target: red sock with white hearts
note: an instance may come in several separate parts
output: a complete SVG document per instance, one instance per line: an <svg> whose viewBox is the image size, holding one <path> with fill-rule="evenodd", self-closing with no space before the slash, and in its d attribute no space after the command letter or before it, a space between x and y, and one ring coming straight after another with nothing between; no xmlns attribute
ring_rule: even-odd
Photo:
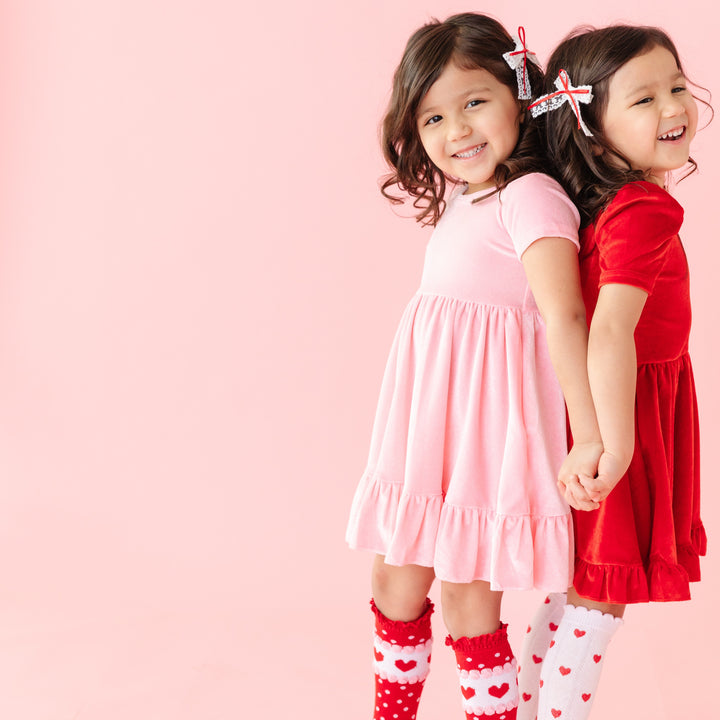
<svg viewBox="0 0 720 720"><path fill-rule="evenodd" d="M429 673L432 645L431 617L433 610L433 604L428 598L424 612L416 621L407 622L390 620L383 615L372 600L370 605L375 615L374 658L375 685L374 720L412 720L416 718L417 710L425 679Z"/></svg>
<svg viewBox="0 0 720 720"><path fill-rule="evenodd" d="M567 605L563 617L555 634L554 641L546 656L541 673L541 686L538 713L538 720L587 720L598 685L602 666L609 642L615 632L623 623L623 619L579 606Z"/></svg>
<svg viewBox="0 0 720 720"><path fill-rule="evenodd" d="M463 637L454 642L449 635L445 642L455 651L463 701L463 706L468 720L516 720L516 710L518 702L517 677L517 664L508 641L506 624L502 624L496 632L471 638Z"/></svg>
<svg viewBox="0 0 720 720"><path fill-rule="evenodd" d="M550 593L538 609L524 636L518 669L519 703L517 714L517 720L535 720L537 715L539 683L542 664L563 615L567 599L566 593Z"/></svg>

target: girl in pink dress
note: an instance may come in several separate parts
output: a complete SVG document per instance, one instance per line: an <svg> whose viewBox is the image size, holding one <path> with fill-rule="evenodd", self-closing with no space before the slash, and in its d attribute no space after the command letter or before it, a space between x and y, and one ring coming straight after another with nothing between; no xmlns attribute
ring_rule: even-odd
<svg viewBox="0 0 720 720"><path fill-rule="evenodd" d="M428 592L436 576L441 582L443 615L457 663L466 717L514 720L518 703L517 667L500 614L502 591L537 588L562 592L570 585L573 550L571 516L555 482L567 453L565 396L575 445L561 472L587 507L595 507L574 478L581 472L594 474L602 450L586 374L587 328L578 271L578 213L557 182L541 172L545 165L528 112L532 89L540 88L543 77L523 39L513 40L496 20L469 12L421 27L410 39L394 78L392 99L383 124L383 150L392 171L382 190L393 202L403 202L390 191L396 186L412 198L419 222L434 225L420 287L400 321L383 380L367 466L354 499L347 534L349 545L376 553L372 581L375 622L375 720L413 720L429 668L432 640Z"/></svg>
<svg viewBox="0 0 720 720"><path fill-rule="evenodd" d="M549 154L583 218L580 259L582 284L590 326L588 357L589 380L604 448L597 473L581 474L579 479L591 498L602 503L596 512L575 511L576 553L573 583L567 603L549 603L530 626L546 639L535 641L534 653L541 668L541 682L518 710L518 718L545 720L583 720L589 716L607 647L629 603L689 600L689 583L700 579L699 556L705 554L705 534L700 517L698 416L688 342L691 316L687 261L678 234L684 213L665 189L667 174L688 164L690 144L697 129L698 110L671 39L658 28L616 26L573 33L560 44L548 62L547 93L530 108L546 126Z"/></svg>

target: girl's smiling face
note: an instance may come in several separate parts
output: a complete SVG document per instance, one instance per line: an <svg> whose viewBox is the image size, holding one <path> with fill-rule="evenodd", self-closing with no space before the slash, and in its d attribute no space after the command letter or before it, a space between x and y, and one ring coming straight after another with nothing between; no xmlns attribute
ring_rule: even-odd
<svg viewBox="0 0 720 720"><path fill-rule="evenodd" d="M494 172L497 165L509 157L518 141L521 110L518 102L511 90L484 69L461 69L451 62L445 68L420 103L417 118L418 133L423 146L431 161L447 176L460 179L468 183L467 193L494 187Z"/></svg>
<svg viewBox="0 0 720 720"><path fill-rule="evenodd" d="M667 172L681 167L688 162L691 142L696 132L698 115L695 100L687 87L687 82L670 51L660 46L655 46L649 51L633 58L617 70L610 80L608 87L608 101L603 122L603 130L606 138L631 164L632 168L648 172L648 179L663 186Z"/></svg>

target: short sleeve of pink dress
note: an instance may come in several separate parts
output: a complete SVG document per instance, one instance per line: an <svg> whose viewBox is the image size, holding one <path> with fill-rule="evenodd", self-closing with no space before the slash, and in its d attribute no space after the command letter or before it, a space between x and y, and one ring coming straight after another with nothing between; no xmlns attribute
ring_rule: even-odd
<svg viewBox="0 0 720 720"><path fill-rule="evenodd" d="M705 554L705 533L700 519L699 450L697 405L688 346L691 318L688 265L678 233L683 220L683 209L665 190L649 182L636 182L623 187L593 225L582 231L581 272L584 296L590 323L602 285L617 283L635 286L649 293L635 333L638 368L635 415L636 419L635 452L628 472L596 513L575 513L577 552L574 584L581 596L612 603L681 600L690 598L689 581L700 580L699 555Z"/></svg>
<svg viewBox="0 0 720 720"><path fill-rule="evenodd" d="M346 536L350 546L380 553L393 565L417 564L434 568L438 579L461 583L485 579L496 589L565 590L571 577L573 546L571 516L555 485L556 474L567 450L565 407L546 349L545 328L527 283L520 256L531 243L548 236L561 236L578 246L579 215L558 184L546 175L532 173L511 183L500 193L453 194L428 244L420 288L403 313L386 368L372 434L368 464L354 497Z"/></svg>

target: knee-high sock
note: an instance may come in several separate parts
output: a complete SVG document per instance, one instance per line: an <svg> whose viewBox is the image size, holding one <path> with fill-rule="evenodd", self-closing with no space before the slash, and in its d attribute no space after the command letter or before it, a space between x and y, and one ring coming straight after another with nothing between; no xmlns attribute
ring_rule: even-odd
<svg viewBox="0 0 720 720"><path fill-rule="evenodd" d="M604 658L611 638L623 621L609 614L604 614L597 610L589 610L580 606L567 605L564 614L554 638L554 643L548 652L541 673L541 686L538 713L538 720L587 720L597 689Z"/></svg>
<svg viewBox="0 0 720 720"><path fill-rule="evenodd" d="M517 714L517 720L535 720L537 715L539 682L541 670L547 652L564 613L567 597L566 593L551 593L545 599L536 612L535 616L527 629L523 642L518 669L519 703Z"/></svg>
<svg viewBox="0 0 720 720"><path fill-rule="evenodd" d="M508 641L506 624L502 624L496 632L471 638L463 637L453 641L449 635L445 642L455 651L463 701L463 706L468 720L516 720L516 710L518 702L517 679L517 664Z"/></svg>
<svg viewBox="0 0 720 720"><path fill-rule="evenodd" d="M414 720L425 680L429 672L432 646L431 616L433 611L433 603L428 599L423 613L416 621L406 622L389 620L378 609L372 600L371 606L375 615L374 654L375 689L373 720Z"/></svg>

